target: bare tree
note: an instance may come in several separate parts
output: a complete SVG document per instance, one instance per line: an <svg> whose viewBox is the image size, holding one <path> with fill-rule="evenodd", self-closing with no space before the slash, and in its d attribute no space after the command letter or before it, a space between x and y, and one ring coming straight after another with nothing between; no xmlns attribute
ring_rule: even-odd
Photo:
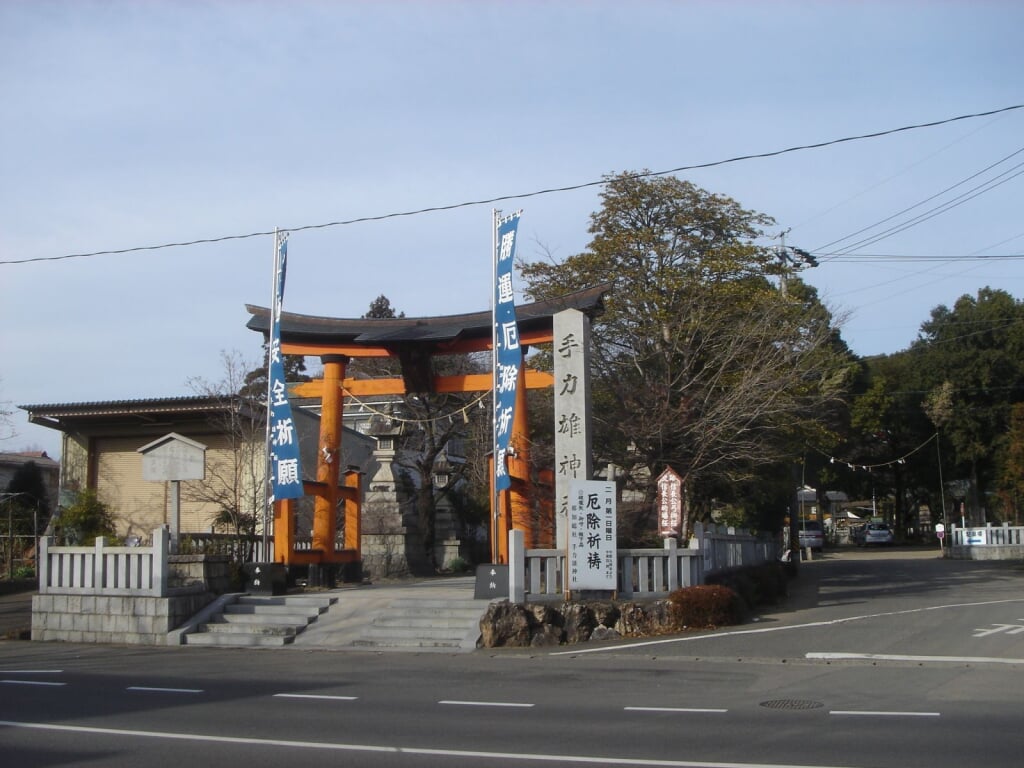
<svg viewBox="0 0 1024 768"><path fill-rule="evenodd" d="M217 509L215 523L236 537L231 554L239 561L250 561L258 522L262 519L266 499L265 406L258 398L243 396L252 371L258 369L259 363L246 364L238 351L221 352L222 378L215 383L198 377L188 379L188 385L196 394L216 400L221 406L210 419L223 442L217 461L208 462L205 481L187 483L183 490L183 497L190 501L211 504Z"/></svg>

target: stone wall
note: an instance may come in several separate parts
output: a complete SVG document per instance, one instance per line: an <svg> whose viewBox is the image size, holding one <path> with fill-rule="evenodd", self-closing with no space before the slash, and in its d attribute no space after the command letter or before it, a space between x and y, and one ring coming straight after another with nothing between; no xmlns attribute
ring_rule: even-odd
<svg viewBox="0 0 1024 768"><path fill-rule="evenodd" d="M223 555L203 555L168 555L168 589L176 590L208 591L218 595L235 590L240 584L239 574L233 570L230 557Z"/></svg>
<svg viewBox="0 0 1024 768"><path fill-rule="evenodd" d="M1018 545L990 546L962 546L952 547L950 556L954 559L977 560L1024 560L1024 546Z"/></svg>
<svg viewBox="0 0 1024 768"><path fill-rule="evenodd" d="M506 647L540 647L570 644L621 637L650 636L673 631L667 599L641 602L596 601L553 603L515 603L504 601L491 603L481 622L481 647L489 648Z"/></svg>
<svg viewBox="0 0 1024 768"><path fill-rule="evenodd" d="M31 637L33 641L56 641L86 643L106 643L140 645L166 645L170 631L186 621L215 598L211 592L199 592L170 598L63 594L42 594L33 596Z"/></svg>
<svg viewBox="0 0 1024 768"><path fill-rule="evenodd" d="M182 625L219 595L231 591L238 579L229 557L208 555L169 555L167 567L167 590L171 595L163 597L91 594L86 591L36 594L33 598L31 638L35 641L52 641L141 645L164 645L169 643L168 633Z"/></svg>

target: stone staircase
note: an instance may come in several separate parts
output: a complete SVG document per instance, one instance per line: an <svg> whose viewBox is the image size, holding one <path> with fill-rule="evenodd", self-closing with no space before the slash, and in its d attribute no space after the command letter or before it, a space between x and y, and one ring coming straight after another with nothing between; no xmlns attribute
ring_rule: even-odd
<svg viewBox="0 0 1024 768"><path fill-rule="evenodd" d="M185 644L213 646L281 646L293 643L297 635L303 631L333 604L338 601L336 596L307 595L265 596L242 595L234 602L224 605L222 610L197 626L197 630L184 636Z"/></svg>
<svg viewBox="0 0 1024 768"><path fill-rule="evenodd" d="M488 600L435 598L410 598L395 599L367 625L360 637L352 643L356 647L433 650L466 650L475 648L480 632L479 623L488 605Z"/></svg>

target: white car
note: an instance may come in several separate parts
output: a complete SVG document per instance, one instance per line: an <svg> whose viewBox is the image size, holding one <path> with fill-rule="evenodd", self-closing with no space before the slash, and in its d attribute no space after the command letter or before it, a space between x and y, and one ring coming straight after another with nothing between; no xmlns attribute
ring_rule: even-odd
<svg viewBox="0 0 1024 768"><path fill-rule="evenodd" d="M893 544L894 539L892 531L886 523L869 523L863 527L862 535L858 543L862 545L876 544L883 545L889 545Z"/></svg>

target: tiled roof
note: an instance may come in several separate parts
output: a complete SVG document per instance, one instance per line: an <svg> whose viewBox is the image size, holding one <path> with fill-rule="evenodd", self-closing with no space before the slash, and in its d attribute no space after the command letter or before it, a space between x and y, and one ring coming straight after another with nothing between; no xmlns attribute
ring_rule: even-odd
<svg viewBox="0 0 1024 768"><path fill-rule="evenodd" d="M339 318L282 312L281 321L282 338L286 341L340 343L372 346L414 343L438 343L461 339L489 338L492 332L492 313L488 311L432 317L379 319L369 318ZM604 284L553 299L516 306L517 322L521 331L545 327L550 328L554 314L565 309L576 309L593 316L603 310L603 297L610 291L610 284ZM270 313L267 308L247 304L246 308L252 316L246 326L252 330L269 333Z"/></svg>

